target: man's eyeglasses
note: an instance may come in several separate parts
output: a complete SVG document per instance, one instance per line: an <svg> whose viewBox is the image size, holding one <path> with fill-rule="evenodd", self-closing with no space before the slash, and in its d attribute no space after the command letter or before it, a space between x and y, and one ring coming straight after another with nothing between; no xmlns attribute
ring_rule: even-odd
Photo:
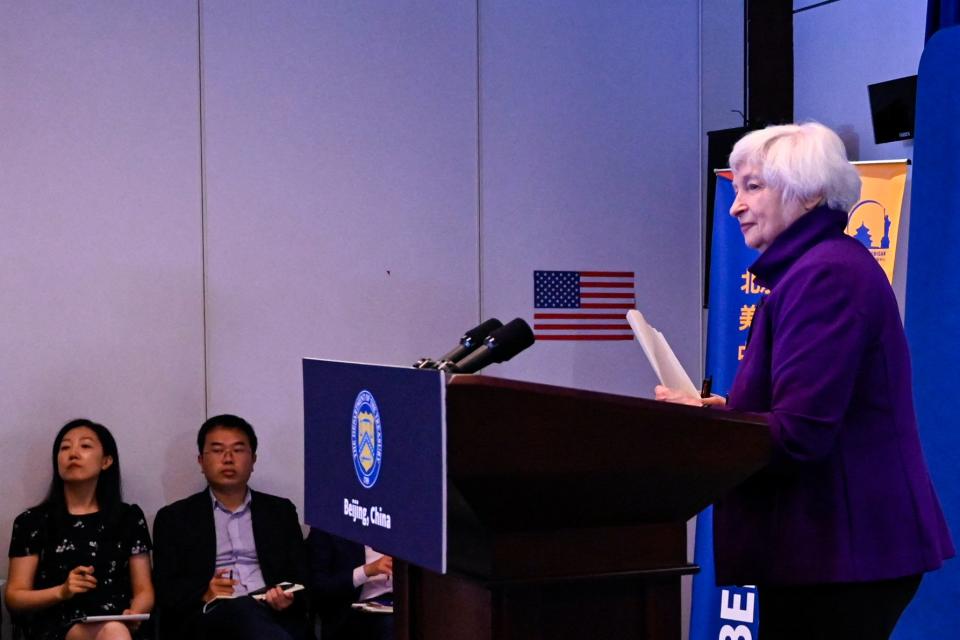
<svg viewBox="0 0 960 640"><path fill-rule="evenodd" d="M227 453L229 453L236 457L244 456L250 454L250 448L245 445L238 445L231 447L213 446L205 450L202 453L221 458L225 457Z"/></svg>

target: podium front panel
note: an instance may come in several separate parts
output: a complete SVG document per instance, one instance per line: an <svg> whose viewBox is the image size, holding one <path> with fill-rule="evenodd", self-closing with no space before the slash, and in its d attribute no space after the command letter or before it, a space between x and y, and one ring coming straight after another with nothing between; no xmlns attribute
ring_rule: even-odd
<svg viewBox="0 0 960 640"><path fill-rule="evenodd" d="M371 547L379 551L439 573L446 572L446 428L444 414L445 393L443 375L436 371L332 361L303 359L304 402L305 521L312 526Z"/></svg>

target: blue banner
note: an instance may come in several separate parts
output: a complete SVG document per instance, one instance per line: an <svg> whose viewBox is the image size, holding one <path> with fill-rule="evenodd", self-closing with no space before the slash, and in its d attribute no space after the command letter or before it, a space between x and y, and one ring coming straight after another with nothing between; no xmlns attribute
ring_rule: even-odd
<svg viewBox="0 0 960 640"><path fill-rule="evenodd" d="M747 269L759 254L745 245L738 223L729 213L735 196L729 175L717 174L713 221L706 364L706 375L713 380L713 392L722 395L727 393L743 355L750 324L761 295L766 291L757 284ZM702 569L694 579L690 636L691 640L715 640L722 638L754 639L758 637L759 610L756 590L752 587L717 587L715 581L713 546L712 507L698 516L695 546L695 561Z"/></svg>
<svg viewBox="0 0 960 640"><path fill-rule="evenodd" d="M446 571L446 493L444 392L443 374L437 371L307 359L303 360L304 418L305 522L310 525L439 573Z"/></svg>
<svg viewBox="0 0 960 640"><path fill-rule="evenodd" d="M960 445L957 410L952 401L960 384L960 280L955 276L960 259L960 181L957 174L960 167L960 69L960 26L941 29L929 40L921 58L918 83L906 301L905 325L913 363L913 384L920 434L931 475L956 544L960 530L960 484L957 480L957 464ZM940 570L925 575L917 596L905 612L892 638L903 640L957 637L960 626L960 561L952 559Z"/></svg>
<svg viewBox="0 0 960 640"><path fill-rule="evenodd" d="M928 0L926 30L926 41L928 41L939 29L960 25L960 0Z"/></svg>

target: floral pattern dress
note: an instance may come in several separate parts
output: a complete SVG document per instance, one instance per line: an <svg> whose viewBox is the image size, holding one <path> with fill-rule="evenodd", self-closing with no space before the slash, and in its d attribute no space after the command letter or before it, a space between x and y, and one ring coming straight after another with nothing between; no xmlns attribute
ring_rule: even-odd
<svg viewBox="0 0 960 640"><path fill-rule="evenodd" d="M78 566L93 566L97 588L50 607L28 614L24 622L29 637L41 640L62 640L75 619L85 616L120 613L129 607L132 596L129 567L130 556L151 552L151 542L144 514L138 506L121 503L112 517L100 512L82 515L62 514L55 516L52 506L44 505L23 511L14 521L9 557L39 556L33 588L38 590L61 585L71 570Z"/></svg>

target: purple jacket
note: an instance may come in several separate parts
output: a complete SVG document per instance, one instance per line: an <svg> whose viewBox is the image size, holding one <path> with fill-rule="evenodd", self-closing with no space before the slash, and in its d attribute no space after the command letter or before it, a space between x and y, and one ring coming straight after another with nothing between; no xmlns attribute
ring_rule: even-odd
<svg viewBox="0 0 960 640"><path fill-rule="evenodd" d="M715 506L715 555L717 584L781 585L880 580L916 574L937 568L955 552L921 449L913 404L909 355L895 296L880 265L858 241L843 234L847 214L820 206L786 228L750 268L759 283L771 290L755 314L749 343L729 395L729 409L766 414L774 449L771 465L722 498Z"/></svg>

